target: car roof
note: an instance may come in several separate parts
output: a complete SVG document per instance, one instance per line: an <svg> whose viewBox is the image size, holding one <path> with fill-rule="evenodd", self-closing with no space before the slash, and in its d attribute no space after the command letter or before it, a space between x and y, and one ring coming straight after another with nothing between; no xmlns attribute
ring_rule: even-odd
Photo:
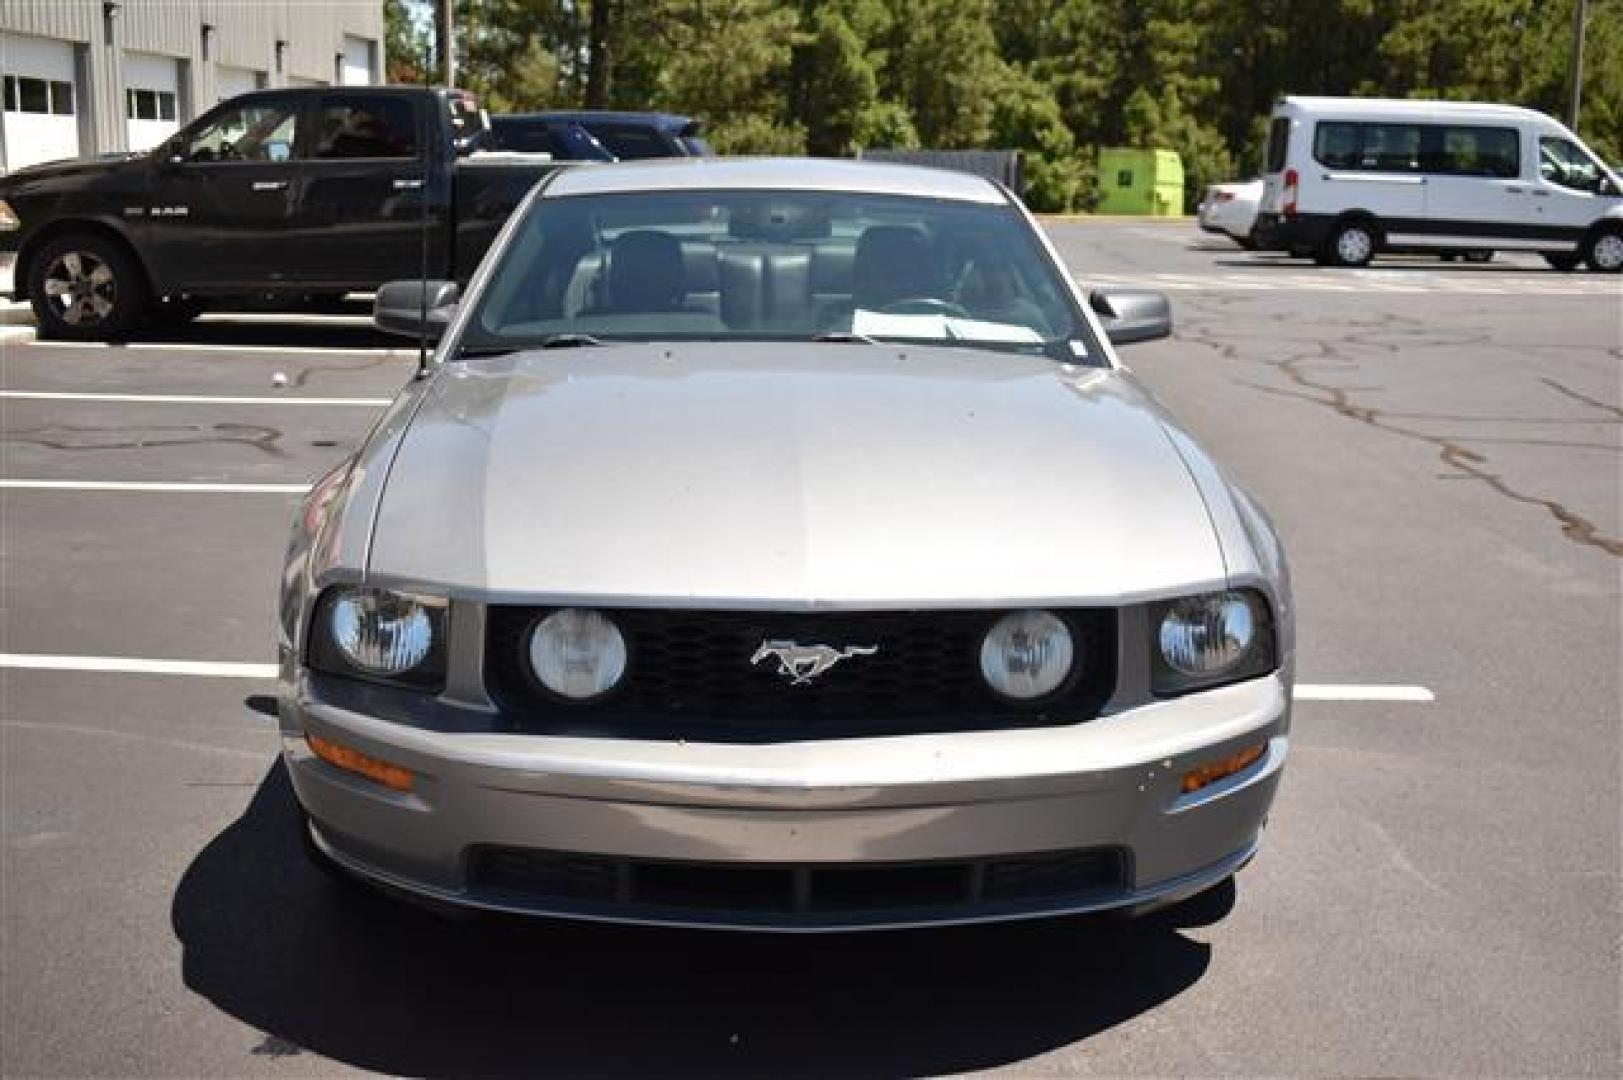
<svg viewBox="0 0 1623 1080"><path fill-rule="evenodd" d="M537 122L619 122L675 130L684 128L694 123L692 118L678 114L643 111L587 110L546 110L534 112L502 114L491 118L493 123L498 121Z"/></svg>
<svg viewBox="0 0 1623 1080"><path fill-rule="evenodd" d="M560 171L543 191L546 198L592 194L708 190L810 190L865 194L899 195L988 204L1005 203L1005 193L990 180L966 173L886 162L807 158L695 158L650 159L610 164L584 164Z"/></svg>

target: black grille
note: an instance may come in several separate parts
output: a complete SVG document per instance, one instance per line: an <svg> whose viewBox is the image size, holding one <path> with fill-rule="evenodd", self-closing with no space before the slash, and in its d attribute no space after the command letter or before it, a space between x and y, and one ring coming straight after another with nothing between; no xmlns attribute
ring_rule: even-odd
<svg viewBox="0 0 1623 1080"><path fill-rule="evenodd" d="M488 613L487 683L513 730L552 734L761 742L1078 723L1094 716L1113 690L1116 664L1116 618L1113 610L1073 609L1058 613L1070 624L1078 649L1072 677L1054 696L1036 703L1013 703L994 694L980 676L979 651L984 634L1004 611L927 611L812 613L732 612L625 609L608 611L628 641L628 668L620 686L601 700L585 704L562 700L544 690L533 677L527 654L530 629L552 609L495 606ZM877 653L847 658L805 685L792 685L771 657L752 665L754 651L769 638L843 646L877 646Z"/></svg>
<svg viewBox="0 0 1623 1080"><path fill-rule="evenodd" d="M1088 849L985 858L886 864L727 864L635 859L513 848L475 848L469 862L469 887L485 897L534 907L573 910L609 909L778 917L784 921L908 912L950 913L955 909L1037 906L1060 901L1078 901L1126 889L1126 858L1118 848Z"/></svg>

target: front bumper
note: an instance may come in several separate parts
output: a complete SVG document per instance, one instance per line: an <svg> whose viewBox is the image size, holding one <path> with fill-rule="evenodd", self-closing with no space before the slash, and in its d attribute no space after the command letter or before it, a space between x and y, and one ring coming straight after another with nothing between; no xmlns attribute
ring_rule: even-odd
<svg viewBox="0 0 1623 1080"><path fill-rule="evenodd" d="M454 905L587 919L750 929L827 930L985 921L1117 908L1144 910L1190 896L1225 879L1253 855L1288 752L1289 686L1278 675L1152 704L1066 727L757 745L707 744L432 731L386 721L324 702L302 672L282 694L282 731L288 768L318 846L339 864L381 884ZM303 736L307 730L418 773L414 790L403 795L338 769L313 756ZM1267 746L1260 762L1189 796L1179 782L1188 769L1257 743ZM996 892L983 883L1010 864L1071 868L1035 891ZM543 870L519 883L482 875L490 851L532 858ZM644 871L677 886L643 895L634 880ZM838 879L839 903L820 903L817 882ZM617 873L599 894L576 886ZM546 868L567 865L578 871L567 882ZM862 881L890 883L862 895Z"/></svg>

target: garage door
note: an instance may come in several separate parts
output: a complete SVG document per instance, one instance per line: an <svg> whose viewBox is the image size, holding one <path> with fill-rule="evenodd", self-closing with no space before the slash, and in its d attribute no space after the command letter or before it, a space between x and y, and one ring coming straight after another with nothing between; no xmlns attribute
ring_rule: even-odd
<svg viewBox="0 0 1623 1080"><path fill-rule="evenodd" d="M216 84L217 100L224 100L259 89L264 85L262 73L246 69L221 66L216 68Z"/></svg>
<svg viewBox="0 0 1623 1080"><path fill-rule="evenodd" d="M176 131L179 125L180 79L178 62L170 57L128 52L124 59L128 150L137 151L151 149Z"/></svg>
<svg viewBox="0 0 1623 1080"><path fill-rule="evenodd" d="M75 79L72 44L18 35L0 35L0 72L3 76L3 109L0 113L4 151L0 167L10 171L41 162L77 157L80 148L77 110L80 104Z"/></svg>
<svg viewBox="0 0 1623 1080"><path fill-rule="evenodd" d="M343 44L342 79L344 85L370 85L377 81L375 77L373 61L373 43L368 40L346 35Z"/></svg>

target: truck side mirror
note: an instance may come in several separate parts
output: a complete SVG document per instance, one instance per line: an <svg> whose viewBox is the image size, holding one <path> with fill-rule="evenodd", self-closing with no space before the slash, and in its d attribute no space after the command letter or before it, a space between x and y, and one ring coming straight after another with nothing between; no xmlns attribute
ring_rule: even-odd
<svg viewBox="0 0 1623 1080"><path fill-rule="evenodd" d="M404 280L386 283L377 289L374 302L373 323L380 331L417 338L425 334L430 341L437 341L446 330L456 309L460 294L456 282L440 280Z"/></svg>
<svg viewBox="0 0 1623 1080"><path fill-rule="evenodd" d="M1172 319L1169 301L1165 294L1150 290L1110 289L1093 291L1089 295L1089 307L1101 317L1107 337L1112 344L1119 345L1165 338L1172 334Z"/></svg>

